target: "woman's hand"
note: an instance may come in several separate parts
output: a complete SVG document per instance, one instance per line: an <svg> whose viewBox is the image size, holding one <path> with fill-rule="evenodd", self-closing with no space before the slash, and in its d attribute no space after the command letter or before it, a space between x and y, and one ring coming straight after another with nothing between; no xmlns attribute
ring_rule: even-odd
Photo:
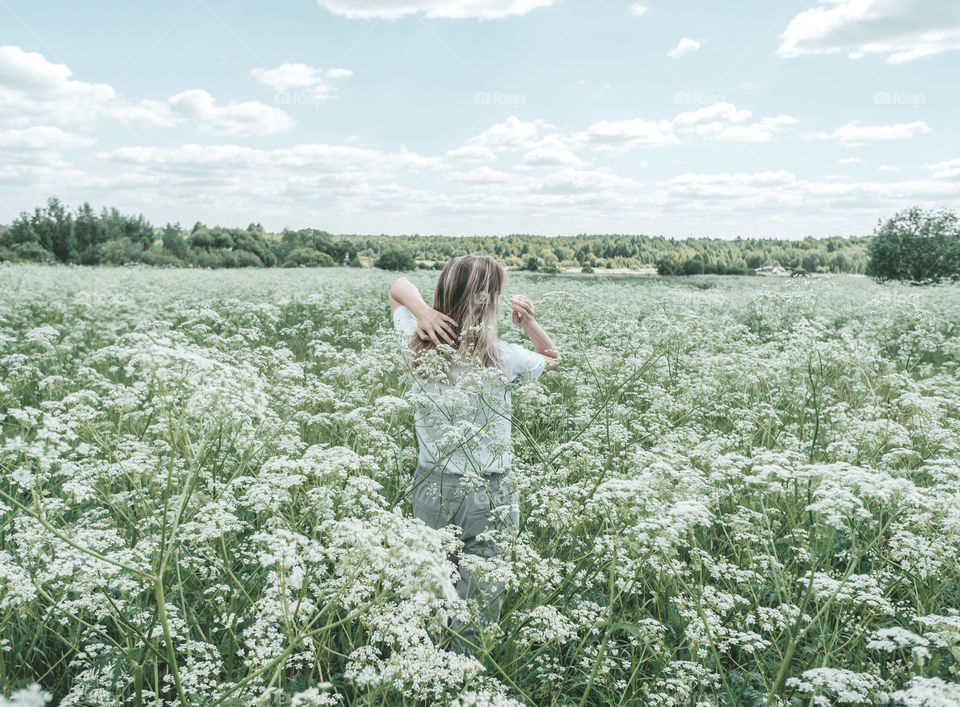
<svg viewBox="0 0 960 707"><path fill-rule="evenodd" d="M532 301L527 297L523 295L514 295L511 297L512 319L513 324L522 326L534 320L534 307Z"/></svg>
<svg viewBox="0 0 960 707"><path fill-rule="evenodd" d="M417 315L417 329L416 333L423 341L430 340L438 347L441 343L440 339L452 345L458 336L456 320L430 307L426 307Z"/></svg>
<svg viewBox="0 0 960 707"><path fill-rule="evenodd" d="M457 322L450 317L428 306L415 286L402 276L396 279L392 285L389 294L389 300L392 313L400 306L406 306L413 314L417 321L416 335L423 341L429 340L439 347L442 338L446 343L453 344L458 335Z"/></svg>
<svg viewBox="0 0 960 707"><path fill-rule="evenodd" d="M524 295L515 295L511 297L512 319L513 323L522 327L533 342L535 351L548 359L545 368L550 369L555 367L559 359L559 353L549 336L534 318L534 307L532 301Z"/></svg>

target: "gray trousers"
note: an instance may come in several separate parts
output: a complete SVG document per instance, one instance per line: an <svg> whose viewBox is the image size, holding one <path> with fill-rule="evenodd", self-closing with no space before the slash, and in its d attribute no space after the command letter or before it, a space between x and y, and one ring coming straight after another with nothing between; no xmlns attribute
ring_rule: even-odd
<svg viewBox="0 0 960 707"><path fill-rule="evenodd" d="M483 482L479 486L465 481L463 475L418 466L414 480L415 486L412 496L413 515L432 528L439 528L452 524L462 528L463 552L487 558L495 557L498 550L494 541L477 539L478 534L499 527L514 533L520 524L515 486L510 471L483 475ZM456 555L451 555L449 560L457 566L460 578L456 585L457 593L466 600L474 600L480 605L482 621L487 624L498 622L504 588L502 584L481 580L459 563ZM474 622L452 620L450 627L454 633L452 648L461 653L473 651L457 639L456 634L478 646L479 628ZM508 506L496 512L494 508Z"/></svg>

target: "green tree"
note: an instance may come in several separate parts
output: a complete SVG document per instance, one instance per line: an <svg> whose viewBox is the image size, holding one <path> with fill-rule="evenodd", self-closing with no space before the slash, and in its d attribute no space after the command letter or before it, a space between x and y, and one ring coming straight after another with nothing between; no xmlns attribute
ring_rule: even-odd
<svg viewBox="0 0 960 707"><path fill-rule="evenodd" d="M385 250L375 262L374 266L380 269L398 271L414 270L416 267L416 262L412 256L407 251L394 248Z"/></svg>
<svg viewBox="0 0 960 707"><path fill-rule="evenodd" d="M209 250L215 247L215 239L209 230L201 224L198 223L194 228L189 238L189 243L192 248L205 250Z"/></svg>
<svg viewBox="0 0 960 707"><path fill-rule="evenodd" d="M960 225L956 214L947 210L925 210L917 207L898 212L885 222L878 224L868 248L867 273L879 281L902 280L918 284L935 283L945 279L955 280L960 278Z"/></svg>
<svg viewBox="0 0 960 707"><path fill-rule="evenodd" d="M179 258L185 258L188 254L188 248L187 243L183 237L179 224L167 224L164 228L161 235L161 241L163 249L170 252L173 255Z"/></svg>
<svg viewBox="0 0 960 707"><path fill-rule="evenodd" d="M85 202L77 211L74 228L74 238L79 261L85 264L94 264L98 261L96 256L98 245L107 239L107 234L103 224L89 203Z"/></svg>

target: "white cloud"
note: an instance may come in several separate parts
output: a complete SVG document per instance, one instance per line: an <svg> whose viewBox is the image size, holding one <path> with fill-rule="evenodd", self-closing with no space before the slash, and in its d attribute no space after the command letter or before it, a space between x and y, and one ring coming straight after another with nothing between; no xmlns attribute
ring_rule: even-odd
<svg viewBox="0 0 960 707"><path fill-rule="evenodd" d="M523 158L523 165L540 167L545 166L577 166L584 163L571 151L553 148L537 148L526 153Z"/></svg>
<svg viewBox="0 0 960 707"><path fill-rule="evenodd" d="M217 106L212 96L202 89L194 89L173 96L167 101L171 111L176 115L197 121L203 129L216 134L235 136L256 136L269 135L285 131L291 128L293 124L292 118L282 110L254 101L227 104L223 106Z"/></svg>
<svg viewBox="0 0 960 707"><path fill-rule="evenodd" d="M584 170L572 168L566 168L549 174L543 178L539 185L535 187L535 191L559 195L592 193L597 197L605 200L617 192L624 191L639 190L642 185L638 180L622 177L602 170Z"/></svg>
<svg viewBox="0 0 960 707"><path fill-rule="evenodd" d="M954 0L830 0L821 5L804 11L794 17L781 37L783 41L777 51L781 56L794 57L806 54L818 54L844 52L855 58L868 54L886 55L889 63L900 63L960 48L960 5Z"/></svg>
<svg viewBox="0 0 960 707"><path fill-rule="evenodd" d="M61 157L59 151L86 147L94 143L93 139L48 126L37 126L28 128L0 131L0 184L19 187L42 184L46 184L50 193L54 193L58 185L76 180L84 182L84 175Z"/></svg>
<svg viewBox="0 0 960 707"><path fill-rule="evenodd" d="M467 144L472 147L484 147L496 152L523 149L528 150L543 146L544 133L554 130L554 126L543 120L523 121L515 116L510 116L503 123L494 125L482 133L470 139Z"/></svg>
<svg viewBox="0 0 960 707"><path fill-rule="evenodd" d="M639 2L636 2L629 6L629 12L634 16L642 16L647 12L649 8L645 5Z"/></svg>
<svg viewBox="0 0 960 707"><path fill-rule="evenodd" d="M466 145L449 151L445 154L450 159L468 162L477 162L492 161L496 159L496 155L490 148L476 145Z"/></svg>
<svg viewBox="0 0 960 707"><path fill-rule="evenodd" d="M634 147L656 147L680 143L694 137L705 139L746 142L771 141L778 133L796 124L796 119L786 115L767 117L755 122L748 122L752 115L751 111L737 109L735 105L724 102L702 107L696 110L679 113L673 119L656 121L640 119L613 121L601 121L594 124L578 135L579 143L601 149L628 149Z"/></svg>
<svg viewBox="0 0 960 707"><path fill-rule="evenodd" d="M61 123L92 121L119 101L115 90L107 84L93 84L71 79L72 73L67 66L48 62L40 53L26 52L15 46L0 46L0 122L13 126L25 126L37 121Z"/></svg>
<svg viewBox="0 0 960 707"><path fill-rule="evenodd" d="M711 132L716 131L723 123L738 123L747 119L753 114L748 110L738 110L734 104L723 102L717 102L692 111L686 111L679 114L670 122L671 129L681 130L688 129Z"/></svg>
<svg viewBox="0 0 960 707"><path fill-rule="evenodd" d="M495 153L524 152L523 163L527 166L578 166L584 163L574 152L582 147L600 151L623 151L639 147L660 147L680 144L692 139L750 142L769 141L798 122L787 114L751 121L752 113L729 103L717 103L691 111L681 112L672 118L658 121L641 118L599 121L576 133L563 132L549 122L537 119L525 121L513 116L468 140L466 145L446 153L449 158L470 161L491 161Z"/></svg>
<svg viewBox="0 0 960 707"><path fill-rule="evenodd" d="M863 125L861 121L853 121L833 131L813 133L810 137L814 139L835 140L842 145L851 147L858 146L872 142L885 141L909 138L921 134L930 133L931 129L922 121L885 125Z"/></svg>
<svg viewBox="0 0 960 707"><path fill-rule="evenodd" d="M455 172L450 174L445 181L472 184L503 184L514 181L514 175L506 172L492 169L486 165L466 172Z"/></svg>
<svg viewBox="0 0 960 707"><path fill-rule="evenodd" d="M4 131L0 131L0 149L7 150L53 150L70 149L89 146L95 143L93 139L67 132L55 127L41 126L36 126L20 130L16 129Z"/></svg>
<svg viewBox="0 0 960 707"><path fill-rule="evenodd" d="M764 142L772 140L780 131L796 124L797 120L790 116L782 115L774 117L766 117L757 122L747 125L736 125L725 127L719 135L718 139L731 141L746 142Z"/></svg>
<svg viewBox="0 0 960 707"><path fill-rule="evenodd" d="M956 205L960 159L925 166L931 176L920 180L850 182L830 175L810 182L778 168L760 172L688 173L656 179L635 177L636 161L624 173L610 166L548 165L532 168L524 163L546 156L550 147L498 153L499 170L485 165L464 171L451 156L433 157L402 150L393 152L345 145L306 144L280 149L263 149L234 145L132 146L98 153L106 177L78 175L67 166L52 167L43 159L0 167L0 182L20 185L19 178L46 187L62 179L60 169L71 175L71 184L83 184L85 191L59 194L72 199L135 201L152 218L188 218L232 224L258 220L277 228L287 225L317 225L346 232L500 232L517 228L518 218L526 231L543 232L575 232L592 229L614 232L637 229L674 235L703 234L771 236L868 232L878 216L912 203ZM681 122L691 130L708 122L687 115ZM739 116L738 124L750 125L750 117ZM535 140L549 139L551 134L537 134ZM13 203L0 194L0 204ZM819 207L811 214L810 202Z"/></svg>
<svg viewBox="0 0 960 707"><path fill-rule="evenodd" d="M11 126L26 126L38 121L60 123L87 123L104 119L113 119L125 124L146 127L169 127L191 121L196 123L201 131L227 136L257 136L273 134L287 130L293 125L293 119L281 109L254 101L218 105L209 93L201 89L188 90L175 95L164 101L146 99L129 104L110 85L88 83L72 79L70 69L64 65L48 62L41 54L24 51L14 46L2 46L0 50L0 121Z"/></svg>
<svg viewBox="0 0 960 707"><path fill-rule="evenodd" d="M441 160L407 151L385 152L369 148L324 144L303 144L285 148L266 150L237 145L209 145L190 144L172 148L145 146L131 146L101 152L96 155L101 160L118 162L175 172L182 171L189 173L197 167L205 166L218 170L248 169L255 170L307 170L316 175L334 175L339 173L348 178L361 172L375 175L379 172L385 175L404 169L418 170L435 169L443 165Z"/></svg>
<svg viewBox="0 0 960 707"><path fill-rule="evenodd" d="M335 214L346 229L375 213L395 224L397 216L414 210L423 215L447 201L443 189L424 190L416 182L439 173L444 166L444 160L407 151L388 151L352 146L325 144L302 144L276 149L261 149L235 144L213 145L188 144L176 147L128 146L95 154L107 176L94 184L112 203L125 198L166 213L190 213L190 219L215 220L226 223L254 220L289 224L293 218L304 224L328 223ZM97 200L95 194L82 197Z"/></svg>
<svg viewBox="0 0 960 707"><path fill-rule="evenodd" d="M924 167L932 172L932 176L936 179L951 180L960 178L960 158L949 160L936 163L924 165Z"/></svg>
<svg viewBox="0 0 960 707"><path fill-rule="evenodd" d="M667 180L655 190L667 209L685 213L707 209L713 222L718 223L728 216L739 219L746 212L752 213L755 219L774 214L794 220L802 220L809 211L809 203L817 203L819 213L832 214L823 225L829 229L837 226L826 226L830 219L849 218L852 213L862 214L865 230L868 219L875 221L878 212L891 211L916 203L942 203L948 199L956 199L955 185L937 179L891 182L856 182L840 181L832 174L819 181L802 180L786 170L756 173L685 174ZM812 228L809 233L818 233Z"/></svg>
<svg viewBox="0 0 960 707"><path fill-rule="evenodd" d="M604 120L593 124L578 136L582 143L600 149L640 147L654 147L680 143L679 139L669 130L669 124L664 125L665 121L657 121L638 119L611 121Z"/></svg>
<svg viewBox="0 0 960 707"><path fill-rule="evenodd" d="M144 100L130 106L119 106L111 110L110 117L124 124L142 127L169 127L188 122L194 122L201 131L218 135L246 137L271 135L289 130L294 124L293 119L283 110L255 101L217 105L215 99L207 92L201 89L192 89L172 96L166 101Z"/></svg>
<svg viewBox="0 0 960 707"><path fill-rule="evenodd" d="M352 18L363 18L396 19L407 15L420 13L429 18L459 18L500 19L511 16L526 14L536 9L552 5L555 0L318 0L320 5L333 13Z"/></svg>
<svg viewBox="0 0 960 707"><path fill-rule="evenodd" d="M677 58L697 51L701 47L701 43L699 41L689 38L681 38L677 46L668 53L669 57Z"/></svg>
<svg viewBox="0 0 960 707"><path fill-rule="evenodd" d="M882 165L878 167L878 171L883 172L893 173L900 172L900 168L893 165Z"/></svg>
<svg viewBox="0 0 960 707"><path fill-rule="evenodd" d="M301 63L286 63L272 69L255 68L251 70L251 75L260 82L279 92L286 92L296 89L306 92L320 100L325 100L335 96L334 80L345 78L352 76L353 72L347 69L335 68L326 70Z"/></svg>

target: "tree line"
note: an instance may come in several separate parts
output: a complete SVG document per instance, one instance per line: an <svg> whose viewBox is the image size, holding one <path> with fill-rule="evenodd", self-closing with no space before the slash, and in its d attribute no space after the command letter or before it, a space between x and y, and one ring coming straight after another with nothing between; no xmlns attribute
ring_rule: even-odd
<svg viewBox="0 0 960 707"><path fill-rule="evenodd" d="M522 234L499 237L395 236L349 236L361 255L391 251L405 253L416 263L427 265L467 253L488 254L496 257L507 266L548 272L563 269L577 268L587 270L623 268L632 269L655 268L662 274L752 274L763 268L832 273L862 273L866 270L868 237L807 238L800 240L737 238L732 240L713 238L676 239L659 236L588 234L552 237Z"/></svg>
<svg viewBox="0 0 960 707"><path fill-rule="evenodd" d="M873 236L785 239L666 238L661 236L593 234L550 237L526 234L462 237L435 235L335 235L313 228L269 233L257 222L243 228L209 227L199 222L188 230L175 223L155 228L141 215L122 214L114 207L97 212L86 202L73 212L55 197L44 206L22 214L8 227L0 227L0 261L120 265L130 263L203 268L362 266L370 265L393 270L439 267L453 256L472 253L496 256L507 267L546 272L574 269L590 272L599 269L655 269L660 275L753 274L763 270L802 273L867 273L881 279L936 280L960 274L960 241L956 215L948 211L906 210L879 224Z"/></svg>
<svg viewBox="0 0 960 707"><path fill-rule="evenodd" d="M254 223L244 228L209 227L199 222L187 231L174 223L157 229L141 216L124 215L114 208L105 208L98 213L86 202L73 213L56 198L51 198L45 207L38 207L31 213L22 213L11 225L0 232L0 260L93 265L120 265L140 262L149 265L211 268L325 266L348 263L357 266L361 264L355 249L350 242L316 229L286 230L280 234L267 233L261 225Z"/></svg>

